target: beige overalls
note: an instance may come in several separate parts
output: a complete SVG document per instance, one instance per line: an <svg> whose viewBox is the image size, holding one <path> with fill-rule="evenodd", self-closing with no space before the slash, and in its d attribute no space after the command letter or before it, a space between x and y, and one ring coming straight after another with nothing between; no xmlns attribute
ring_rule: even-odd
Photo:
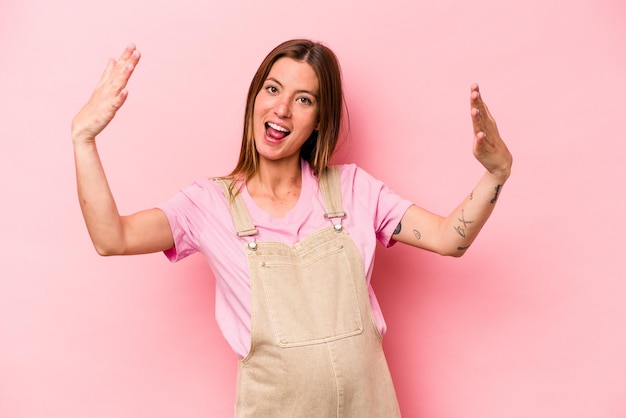
<svg viewBox="0 0 626 418"><path fill-rule="evenodd" d="M240 194L231 203L231 212L239 237L250 237L246 249L249 266L252 302L251 347L249 354L239 364L235 416L239 418L324 418L328 417L379 418L399 417L400 413L387 364L382 349L382 338L372 316L362 258L356 246L341 223L345 214L342 207L338 170L332 166L321 175L320 181L330 225L292 246L275 242L255 242L254 237L257 233ZM228 187L227 181L218 179L224 189Z"/></svg>

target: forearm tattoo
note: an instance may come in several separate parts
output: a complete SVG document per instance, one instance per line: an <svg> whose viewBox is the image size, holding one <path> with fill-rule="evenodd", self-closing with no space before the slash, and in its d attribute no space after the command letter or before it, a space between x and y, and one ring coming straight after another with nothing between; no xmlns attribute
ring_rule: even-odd
<svg viewBox="0 0 626 418"><path fill-rule="evenodd" d="M421 238L421 234L417 229L413 229L413 233L417 240L420 240Z"/></svg>
<svg viewBox="0 0 626 418"><path fill-rule="evenodd" d="M461 217L457 219L462 224L454 226L454 228L458 235L462 237L462 238L466 238L466 230L467 226L475 221L465 219L464 210L463 208L461 211ZM501 184L494 187L495 192L494 196L489 203L493 204L497 201L499 193L501 189ZM466 250L470 246L460 246L456 249L460 251ZM473 190L469 197L470 202L473 198Z"/></svg>
<svg viewBox="0 0 626 418"><path fill-rule="evenodd" d="M467 225L472 223L475 221L469 221L465 219L464 214L464 209L462 209L462 213L461 218L458 218L458 220L462 223L464 227L467 227Z"/></svg>
<svg viewBox="0 0 626 418"><path fill-rule="evenodd" d="M465 228L467 228L468 224L470 224L474 222L475 221L466 220L464 214L464 209L462 209L462 213L460 218L457 219L463 224L461 225L454 226L455 231L462 237L464 238L466 237Z"/></svg>
<svg viewBox="0 0 626 418"><path fill-rule="evenodd" d="M501 187L501 185L497 185L495 188L495 194L493 198L490 202L492 204L493 204L497 201L498 197Z"/></svg>

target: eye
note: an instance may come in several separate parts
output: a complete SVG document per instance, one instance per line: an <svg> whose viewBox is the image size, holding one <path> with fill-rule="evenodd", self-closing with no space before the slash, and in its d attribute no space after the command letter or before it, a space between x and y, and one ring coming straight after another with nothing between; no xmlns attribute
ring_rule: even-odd
<svg viewBox="0 0 626 418"><path fill-rule="evenodd" d="M300 97L296 100L300 103L310 105L313 103L312 100L307 97L302 96L304 97Z"/></svg>
<svg viewBox="0 0 626 418"><path fill-rule="evenodd" d="M267 85L265 88L266 91L271 94L275 94L278 93L278 89L274 86L272 85Z"/></svg>

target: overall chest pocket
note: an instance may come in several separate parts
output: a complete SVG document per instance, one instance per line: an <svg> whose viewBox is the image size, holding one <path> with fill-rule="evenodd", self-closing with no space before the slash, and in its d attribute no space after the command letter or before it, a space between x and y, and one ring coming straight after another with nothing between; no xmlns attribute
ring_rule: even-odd
<svg viewBox="0 0 626 418"><path fill-rule="evenodd" d="M344 244L335 243L305 256L295 254L269 258L262 263L259 271L263 290L272 324L279 346L292 347L323 343L363 333L363 325L356 284L355 280L364 280L351 261Z"/></svg>

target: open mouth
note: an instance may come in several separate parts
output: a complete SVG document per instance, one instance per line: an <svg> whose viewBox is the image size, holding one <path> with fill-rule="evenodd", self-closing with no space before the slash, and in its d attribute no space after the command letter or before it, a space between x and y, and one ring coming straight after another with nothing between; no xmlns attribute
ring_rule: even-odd
<svg viewBox="0 0 626 418"><path fill-rule="evenodd" d="M278 140L282 140L292 132L281 126L271 122L265 122L265 128L267 136L273 139Z"/></svg>

